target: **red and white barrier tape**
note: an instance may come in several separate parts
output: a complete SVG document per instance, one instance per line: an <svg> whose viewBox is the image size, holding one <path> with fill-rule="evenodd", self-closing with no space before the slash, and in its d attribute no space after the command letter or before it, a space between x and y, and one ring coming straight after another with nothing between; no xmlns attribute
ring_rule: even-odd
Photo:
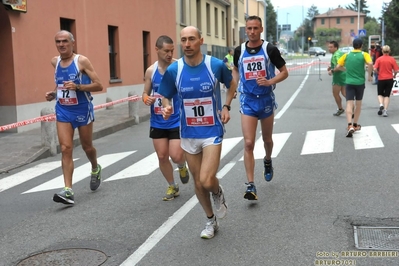
<svg viewBox="0 0 399 266"><path fill-rule="evenodd" d="M48 114L50 115L46 115L18 122L6 125L0 126L0 132L5 131L19 127L39 122L46 122L55 121L55 114ZM140 100L141 96L134 95L129 97L110 102L103 104L98 105L94 107L94 110L96 110L110 106L118 104L129 101L136 102Z"/></svg>

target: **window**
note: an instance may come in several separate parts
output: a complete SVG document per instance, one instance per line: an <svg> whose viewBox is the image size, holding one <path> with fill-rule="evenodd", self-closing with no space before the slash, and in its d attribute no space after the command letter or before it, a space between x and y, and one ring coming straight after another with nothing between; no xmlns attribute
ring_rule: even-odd
<svg viewBox="0 0 399 266"><path fill-rule="evenodd" d="M201 32L201 20L202 22L201 17L201 0L197 0L196 3L196 13L197 11L196 15L197 23L197 27Z"/></svg>
<svg viewBox="0 0 399 266"><path fill-rule="evenodd" d="M221 14L222 20L222 24L221 22L222 28L222 38L224 38L225 40L226 36L226 22L225 13L223 10Z"/></svg>
<svg viewBox="0 0 399 266"><path fill-rule="evenodd" d="M143 76L144 78L145 72L150 65L151 65L150 60L150 32L144 31L143 32L142 38L143 40Z"/></svg>
<svg viewBox="0 0 399 266"><path fill-rule="evenodd" d="M118 27L112 26L108 26L108 35L109 53L109 57L110 77L110 82L120 82L119 77L119 62L118 57L121 58L118 54Z"/></svg>
<svg viewBox="0 0 399 266"><path fill-rule="evenodd" d="M215 19L214 17L215 24L214 22L215 28L215 36L218 37L219 33L218 28L219 30L219 26L218 21L219 23L218 14L218 9L216 8L214 9L214 13Z"/></svg>
<svg viewBox="0 0 399 266"><path fill-rule="evenodd" d="M350 19L350 23L353 24L354 24L354 17L351 17Z"/></svg>
<svg viewBox="0 0 399 266"><path fill-rule="evenodd" d="M181 0L180 3L180 23L186 25L186 9L187 11L186 6L186 0Z"/></svg>
<svg viewBox="0 0 399 266"><path fill-rule="evenodd" d="M206 16L207 26L206 24L207 35L210 35L211 33L210 34L211 30L211 26L210 11L210 5L208 2L206 5Z"/></svg>
<svg viewBox="0 0 399 266"><path fill-rule="evenodd" d="M324 25L325 23L325 19L323 18L321 18L321 24Z"/></svg>
<svg viewBox="0 0 399 266"><path fill-rule="evenodd" d="M60 18L60 30L65 30L71 32L74 36L75 40L74 53L77 53L77 48L76 35L75 20L68 19L64 18Z"/></svg>
<svg viewBox="0 0 399 266"><path fill-rule="evenodd" d="M340 24L340 18L337 18L336 20L336 24Z"/></svg>

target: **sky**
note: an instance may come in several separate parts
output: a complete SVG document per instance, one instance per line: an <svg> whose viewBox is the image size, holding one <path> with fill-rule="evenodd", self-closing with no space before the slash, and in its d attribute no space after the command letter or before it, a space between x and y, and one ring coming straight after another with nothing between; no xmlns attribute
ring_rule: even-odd
<svg viewBox="0 0 399 266"><path fill-rule="evenodd" d="M320 14L327 12L329 8L335 9L340 5L344 8L348 5L356 2L353 0L335 0L331 1L309 0L287 0L283 1L279 0L271 0L271 2L277 12L278 16L278 24L291 24L291 30L295 30L301 25L302 21L306 18L308 9L313 5L317 7ZM385 0L381 1L377 0L367 0L368 10L370 11L369 16L377 18L381 16L382 4L384 2L388 3L392 0ZM302 6L303 8L303 17L302 14Z"/></svg>

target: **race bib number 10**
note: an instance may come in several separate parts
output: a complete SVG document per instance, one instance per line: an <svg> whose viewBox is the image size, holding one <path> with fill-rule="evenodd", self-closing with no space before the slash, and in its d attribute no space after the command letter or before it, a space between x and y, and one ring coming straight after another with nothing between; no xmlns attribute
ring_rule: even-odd
<svg viewBox="0 0 399 266"><path fill-rule="evenodd" d="M184 99L183 101L186 118L186 124L189 126L211 126L215 124L215 120L213 112L213 102L212 97L203 97L205 98L193 99Z"/></svg>
<svg viewBox="0 0 399 266"><path fill-rule="evenodd" d="M245 57L243 60L244 73L245 77L246 80L250 80L255 79L259 77L266 77L266 73L265 60L263 56L259 55L260 56L249 57Z"/></svg>

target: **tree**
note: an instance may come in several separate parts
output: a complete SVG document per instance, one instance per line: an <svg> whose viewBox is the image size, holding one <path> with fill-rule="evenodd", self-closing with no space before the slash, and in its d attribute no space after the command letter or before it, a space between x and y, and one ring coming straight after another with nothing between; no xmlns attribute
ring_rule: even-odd
<svg viewBox="0 0 399 266"><path fill-rule="evenodd" d="M276 42L278 41L276 36L277 22L277 13L274 8L270 0L266 0L267 4L266 13L267 36L265 37L267 41L272 42Z"/></svg>
<svg viewBox="0 0 399 266"><path fill-rule="evenodd" d="M366 14L367 17L370 12L368 9L369 8L367 4L367 0L360 0L360 13L362 13ZM351 4L346 6L346 10L347 9L358 12L358 8L359 2L358 0L354 0L354 3Z"/></svg>
<svg viewBox="0 0 399 266"><path fill-rule="evenodd" d="M399 0L393 0L388 4L384 4L382 13L382 17L384 21L386 32L385 31L386 34L385 43L389 45L391 49L392 53L392 54L397 55L399 54L399 16L396 15L399 14Z"/></svg>

